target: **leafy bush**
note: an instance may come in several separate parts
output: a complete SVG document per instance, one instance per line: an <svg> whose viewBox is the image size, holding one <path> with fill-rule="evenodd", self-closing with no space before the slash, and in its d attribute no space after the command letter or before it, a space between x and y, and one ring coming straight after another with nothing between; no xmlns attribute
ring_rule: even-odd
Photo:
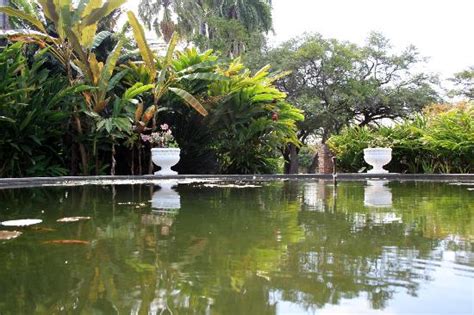
<svg viewBox="0 0 474 315"><path fill-rule="evenodd" d="M215 161L214 169L204 172L244 173L267 173L276 171L281 165L281 148L289 143L298 143L295 122L304 118L299 111L285 101L286 95L275 87L266 67L254 75L237 60L223 64L211 50L200 54L196 49L174 52L179 40L177 34L171 35L166 56L157 57L147 45L143 30L133 13L128 12L129 21L140 55L131 53L125 37L126 26L115 36L116 44L108 54L99 53L99 47L112 33L107 31L97 32L99 25L122 1L104 4L88 0L79 2L68 0L46 6L41 2L45 18L7 7L0 11L21 20L44 36L32 36L19 33L9 37L10 41L27 42L36 53L35 61L28 63L19 43L6 49L0 67L6 80L0 83L0 114L2 137L0 144L0 176L62 175L67 174L100 174L110 170L110 174L142 174L148 167L149 151L139 135L151 133L161 123L169 123L185 157ZM192 166L184 172L193 173L203 168L195 164L187 164ZM58 67L44 64L46 60L55 61ZM37 47L47 47L41 52Z"/></svg>
<svg viewBox="0 0 474 315"><path fill-rule="evenodd" d="M441 110L439 106L427 109L424 114L391 127L382 127L375 129L368 127L353 127L344 129L341 133L330 138L327 143L338 159L338 167L339 171L352 172L363 170L366 166L363 157L363 148L379 146L387 146L392 148L392 162L385 167L392 172L425 173L463 173L474 172L474 105L463 104L458 106L445 107Z"/></svg>
<svg viewBox="0 0 474 315"><path fill-rule="evenodd" d="M175 72L193 72L196 78L208 78L204 80L182 80L183 87L204 104L209 113L208 117L203 117L184 106L180 100L170 95L163 98L162 109L158 116L159 121L168 123L176 128L173 132L182 151L182 160L175 169L183 172L226 173L240 173L245 174L277 172L281 167L281 148L288 142L297 143L295 122L303 118L299 110L285 102L286 95L274 87L273 78L269 76L268 66L253 75L237 58L229 64L219 62L214 54L210 52L198 53L194 50L186 50L178 54L174 62ZM227 79L212 80L206 73L222 76Z"/></svg>
<svg viewBox="0 0 474 315"><path fill-rule="evenodd" d="M277 158L281 156L280 148L289 143L299 144L296 134L296 121L304 120L300 111L285 101L286 95L280 91L273 85L273 81L268 72L269 67L265 67L253 74L241 64L238 58L226 68L221 69L222 73L229 77L229 81L214 82L210 87L210 93L214 96L225 96L214 109L210 118L210 126L216 133L214 144L220 163L221 173L275 173L279 167Z"/></svg>
<svg viewBox="0 0 474 315"><path fill-rule="evenodd" d="M47 69L42 68L43 61L42 51L37 53L31 65L29 65L23 53L23 47L22 43L16 43L0 52L0 71L3 79L0 83L0 152L0 177L31 176L55 176L68 174L65 162L65 156L67 152L64 145L64 127L67 123L69 117L68 110L69 97L76 92L72 89L67 87L67 82L64 78L52 75Z"/></svg>

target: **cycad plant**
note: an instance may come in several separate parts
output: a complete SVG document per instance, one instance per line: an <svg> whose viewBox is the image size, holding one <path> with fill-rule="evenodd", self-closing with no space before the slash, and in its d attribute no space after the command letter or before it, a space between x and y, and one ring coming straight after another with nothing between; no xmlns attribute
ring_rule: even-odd
<svg viewBox="0 0 474 315"><path fill-rule="evenodd" d="M269 66L263 68L253 75L245 66L237 59L227 67L220 70L223 75L229 77L229 81L212 83L210 87L210 94L214 96L224 96L211 114L210 121L210 126L216 133L214 144L219 158L222 173L272 173L278 170L278 159L281 155L281 150L288 144L300 145L296 135L296 122L303 120L302 112L285 101L286 94L278 90L272 83L278 78L269 76Z"/></svg>

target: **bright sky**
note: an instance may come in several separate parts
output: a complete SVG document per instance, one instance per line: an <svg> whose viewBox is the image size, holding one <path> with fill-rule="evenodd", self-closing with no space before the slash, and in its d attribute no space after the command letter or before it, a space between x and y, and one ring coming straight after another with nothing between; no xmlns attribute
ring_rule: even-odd
<svg viewBox="0 0 474 315"><path fill-rule="evenodd" d="M422 56L430 57L426 70L440 74L445 78L470 66L474 66L474 0L273 0L273 18L275 34L270 41L273 45L307 32L320 32L323 36L363 44L370 31L376 31L380 32L390 39L395 49L400 50L411 44L417 47Z"/></svg>

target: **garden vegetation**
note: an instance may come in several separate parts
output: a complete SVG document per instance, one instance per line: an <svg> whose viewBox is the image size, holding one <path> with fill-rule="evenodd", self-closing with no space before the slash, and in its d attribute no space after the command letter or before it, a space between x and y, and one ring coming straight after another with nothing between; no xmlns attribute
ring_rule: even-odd
<svg viewBox="0 0 474 315"><path fill-rule="evenodd" d="M437 76L417 71L424 60L413 45L400 52L394 52L388 39L377 33L369 34L366 45L360 46L349 42L325 38L318 34L306 34L273 48L267 48L264 35L272 29L271 2L266 0L238 1L140 0L139 5L141 18L162 37L167 46L156 53L145 39L145 30L132 12L123 13L121 7L127 0L94 1L12 0L10 6L0 8L0 13L7 14L15 31L10 31L0 52L0 177L121 174L150 174L153 170L150 154L151 144L141 139L167 123L181 150L181 162L174 168L181 173L295 173L301 170L300 162L313 173L317 164L317 145L327 143L337 157L340 171L361 171L366 167L362 159L362 150L369 146L392 146L395 159L388 167L391 171L404 172L464 173L473 171L473 67L454 75L451 95L466 99L463 105L431 106L442 102ZM125 14L128 22L119 30L117 20ZM185 49L177 49L180 41L188 44Z"/></svg>
<svg viewBox="0 0 474 315"><path fill-rule="evenodd" d="M183 153L180 171L196 173L205 172L250 173L277 171L280 149L290 143L297 144L296 121L304 119L301 112L285 101L286 95L274 87L273 83L277 78L270 75L267 66L252 74L239 60L223 60L210 50L199 52L195 49L175 50L179 40L176 32L170 36L166 54L160 57L148 47L144 30L132 12L128 12L128 22L120 32L100 31L101 23L126 1L122 0L104 2L100 1L61 2L43 0L39 1L44 16L9 7L0 8L1 12L17 18L33 30L9 36L9 45L0 52L0 68L2 72L0 116L0 131L3 136L0 142L0 177L93 174L145 174L151 172L150 147L141 141L140 135L150 133L161 123L169 124Z"/></svg>

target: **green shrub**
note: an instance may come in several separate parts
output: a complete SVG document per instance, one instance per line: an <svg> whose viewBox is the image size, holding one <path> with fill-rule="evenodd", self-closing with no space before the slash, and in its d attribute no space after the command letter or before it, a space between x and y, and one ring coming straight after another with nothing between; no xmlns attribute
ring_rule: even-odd
<svg viewBox="0 0 474 315"><path fill-rule="evenodd" d="M430 114L420 115L391 127L370 128L352 127L344 129L341 133L330 138L327 143L337 158L339 171L346 172L355 172L363 170L367 167L363 159L363 149L377 146L392 147L392 162L385 167L392 172L411 173L463 173L474 172L474 106L470 105L452 107L448 110Z"/></svg>
<svg viewBox="0 0 474 315"><path fill-rule="evenodd" d="M64 143L64 130L69 118L68 108L70 94L74 94L73 89L67 88L67 82L64 78L54 75L42 66L45 60L42 51L37 53L30 66L23 53L23 46L20 42L6 48L0 52L0 71L3 79L0 84L0 177L37 176L55 176L64 175L68 173L65 161L66 151Z"/></svg>

